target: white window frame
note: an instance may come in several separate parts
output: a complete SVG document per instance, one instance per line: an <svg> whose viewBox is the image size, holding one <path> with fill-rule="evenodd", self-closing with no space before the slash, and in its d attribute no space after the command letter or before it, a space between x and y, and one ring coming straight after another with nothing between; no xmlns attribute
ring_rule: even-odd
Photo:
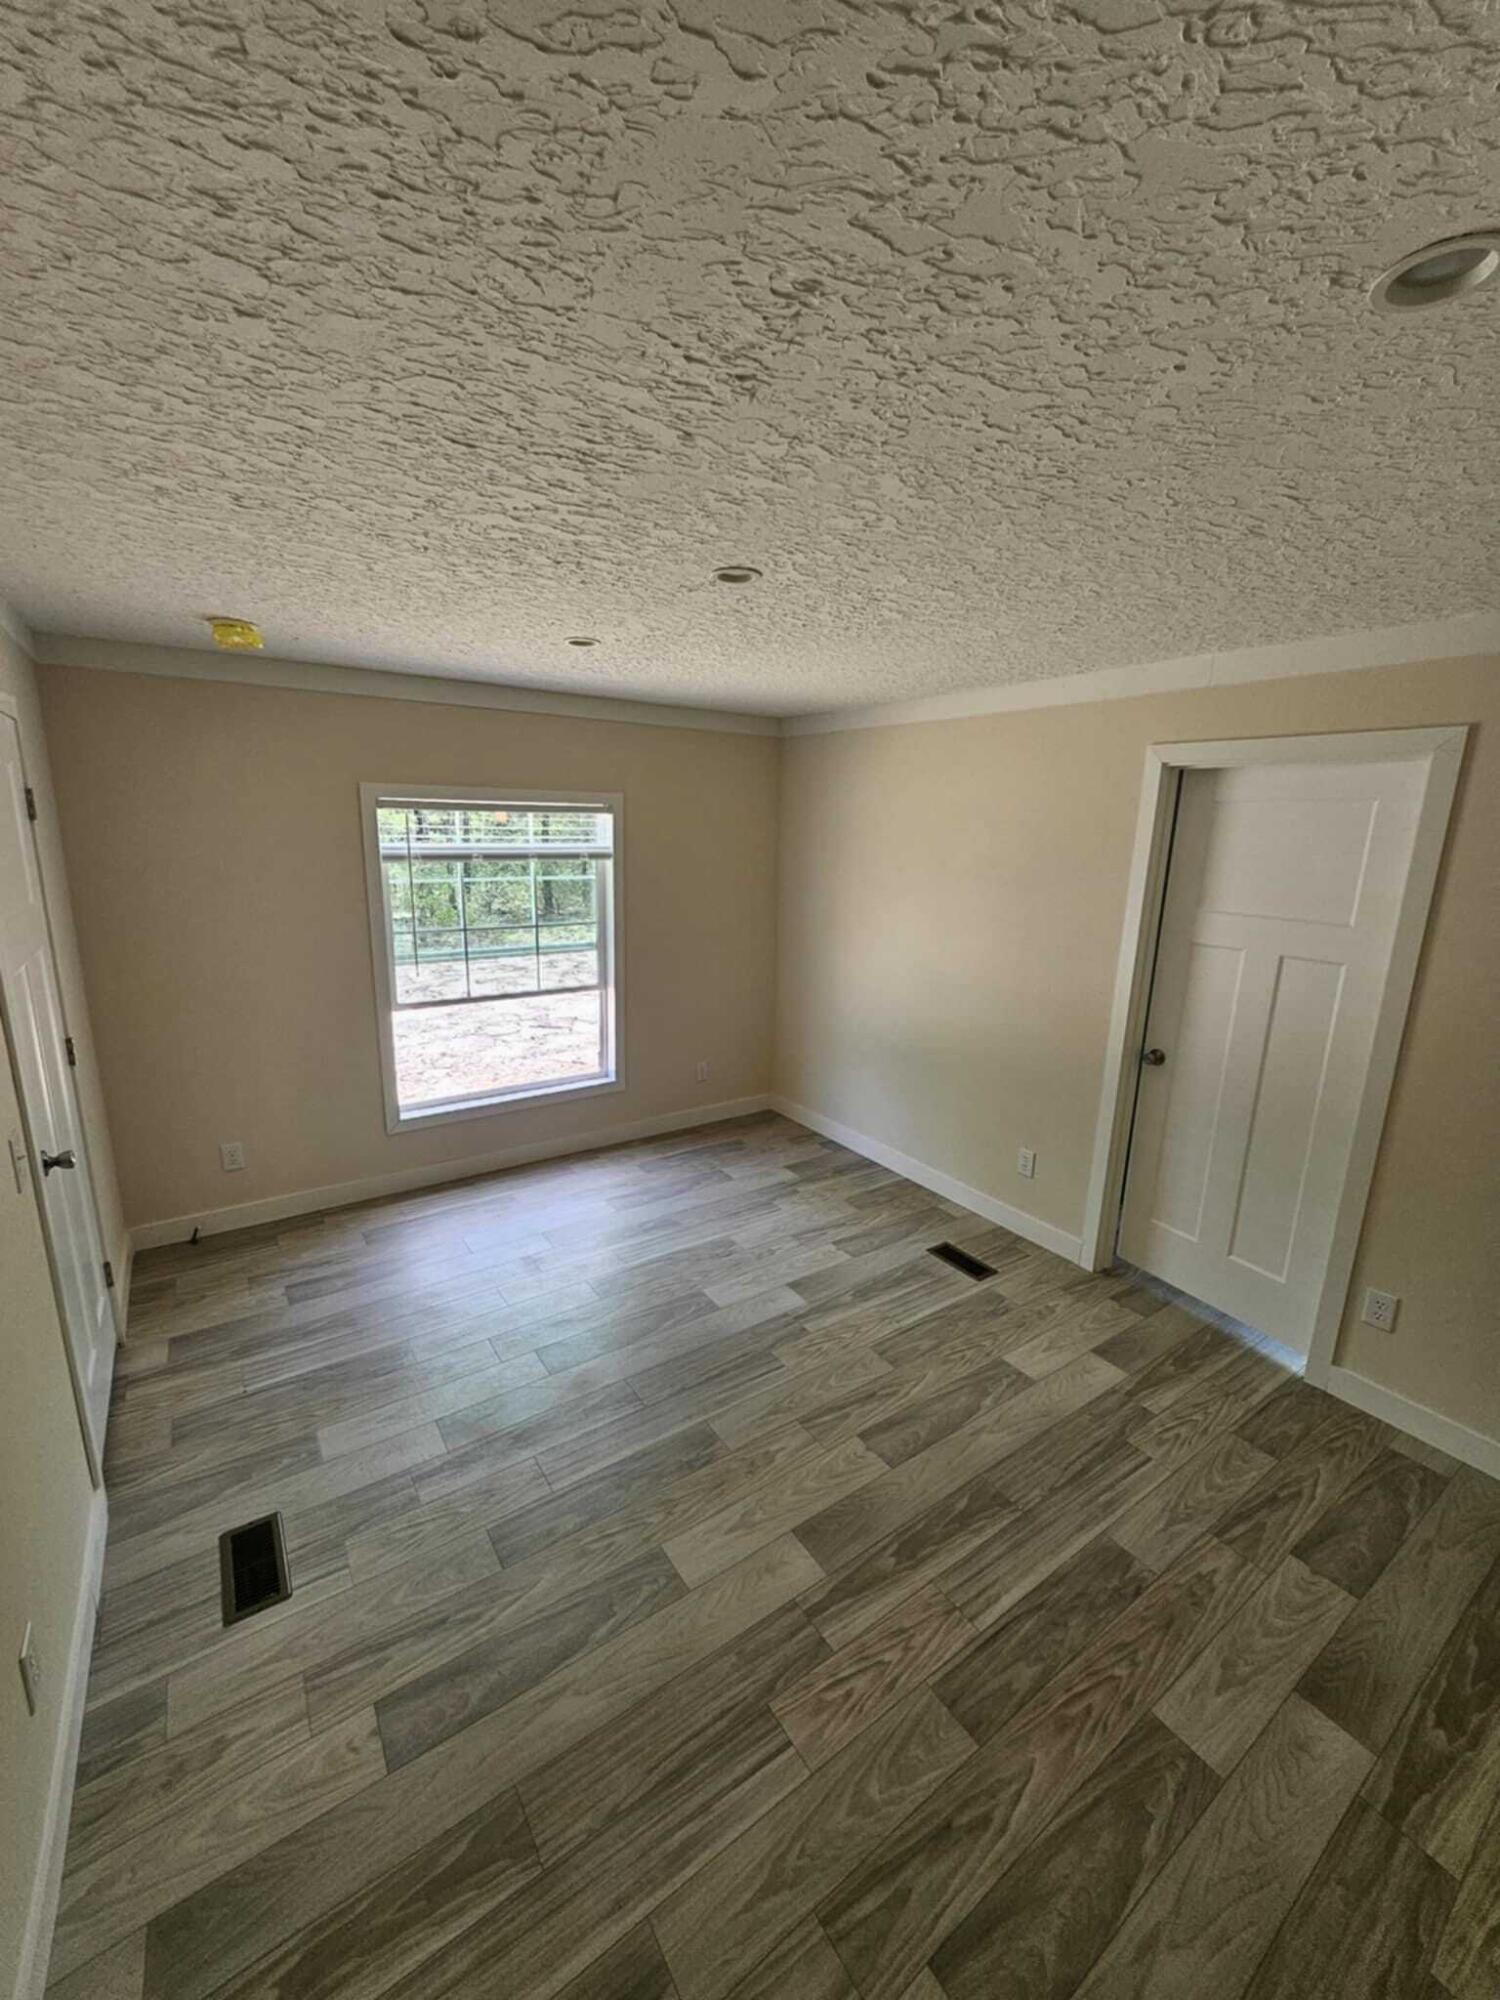
<svg viewBox="0 0 1500 2000"><path fill-rule="evenodd" d="M626 1087L623 1066L623 998L621 990L623 794L553 790L498 785L482 787L430 784L363 783L359 786L379 1049L386 1129L390 1134L620 1091ZM393 1025L396 985L377 817L379 806L448 805L564 808L609 813L613 826L612 854L598 872L600 925L601 1075L587 1079L535 1084L402 1112L398 1095Z"/></svg>

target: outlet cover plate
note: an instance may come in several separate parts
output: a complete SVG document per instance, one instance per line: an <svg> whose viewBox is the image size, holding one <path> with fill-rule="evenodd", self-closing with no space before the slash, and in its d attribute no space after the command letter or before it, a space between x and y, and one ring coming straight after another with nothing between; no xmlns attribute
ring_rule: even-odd
<svg viewBox="0 0 1500 2000"><path fill-rule="evenodd" d="M1361 1315L1362 1322L1379 1330L1390 1331L1395 1325L1400 1303L1398 1296L1370 1287L1365 1293Z"/></svg>

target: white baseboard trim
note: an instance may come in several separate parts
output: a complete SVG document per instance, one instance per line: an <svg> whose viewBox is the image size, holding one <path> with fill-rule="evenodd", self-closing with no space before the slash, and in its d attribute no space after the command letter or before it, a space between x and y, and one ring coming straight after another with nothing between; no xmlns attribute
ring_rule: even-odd
<svg viewBox="0 0 1500 2000"><path fill-rule="evenodd" d="M1349 1370L1335 1365L1329 1368L1324 1386L1332 1394L1372 1416L1493 1477L1500 1478L1500 1440L1475 1430Z"/></svg>
<svg viewBox="0 0 1500 2000"><path fill-rule="evenodd" d="M926 1188L961 1205L1045 1249L1078 1264L1084 1265L1082 1239L1011 1205L889 1145L797 1103L773 1094L769 1108Z"/></svg>
<svg viewBox="0 0 1500 2000"><path fill-rule="evenodd" d="M196 1227L203 1235L217 1234L421 1188L459 1182L512 1166L594 1151L759 1113L769 1108L771 1100L763 1094L706 1105L560 1138L515 1146L480 1155L262 1198L233 1206L141 1224L130 1230L133 1253L189 1238Z"/></svg>
<svg viewBox="0 0 1500 2000"><path fill-rule="evenodd" d="M116 1275L114 1310L117 1342L123 1343L128 1337L129 1305L135 1246L132 1234L127 1228L123 1235L123 1242L115 1251Z"/></svg>
<svg viewBox="0 0 1500 2000"><path fill-rule="evenodd" d="M70 1645L39 1860L23 1937L14 2000L40 2000L46 1985L53 1930L58 1907L105 1552L108 1515L106 1494L100 1489L94 1492Z"/></svg>

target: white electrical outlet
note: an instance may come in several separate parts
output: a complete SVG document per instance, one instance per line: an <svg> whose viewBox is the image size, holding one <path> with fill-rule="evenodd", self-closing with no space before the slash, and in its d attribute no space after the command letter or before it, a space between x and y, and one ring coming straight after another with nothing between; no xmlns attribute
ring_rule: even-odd
<svg viewBox="0 0 1500 2000"><path fill-rule="evenodd" d="M1363 1323L1380 1330L1392 1330L1395 1324L1400 1302L1397 1296L1374 1288L1366 1289L1361 1316Z"/></svg>
<svg viewBox="0 0 1500 2000"><path fill-rule="evenodd" d="M1036 1169L1036 1152L1032 1149L1023 1147L1018 1150L1017 1163L1017 1170L1021 1177L1029 1179L1034 1178Z"/></svg>
<svg viewBox="0 0 1500 2000"><path fill-rule="evenodd" d="M39 1705L41 1684L41 1662L34 1643L32 1624L28 1621L24 1632L19 1660L19 1666L28 1712L34 1716Z"/></svg>
<svg viewBox="0 0 1500 2000"><path fill-rule="evenodd" d="M231 1172L243 1170L246 1164L243 1142L220 1142L221 1167L224 1172Z"/></svg>
<svg viewBox="0 0 1500 2000"><path fill-rule="evenodd" d="M701 1083L709 1081L710 1065L707 1060L700 1060L696 1067L696 1080Z"/></svg>

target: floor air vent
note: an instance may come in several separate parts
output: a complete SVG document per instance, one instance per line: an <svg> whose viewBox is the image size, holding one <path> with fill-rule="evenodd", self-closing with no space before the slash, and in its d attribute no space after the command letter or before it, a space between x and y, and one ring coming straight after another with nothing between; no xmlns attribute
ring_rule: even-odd
<svg viewBox="0 0 1500 2000"><path fill-rule="evenodd" d="M292 1590L285 1548L281 1516L278 1512L222 1534L219 1540L223 1621L226 1627L290 1597Z"/></svg>
<svg viewBox="0 0 1500 2000"><path fill-rule="evenodd" d="M966 1252L954 1244L946 1241L929 1247L929 1253L975 1281L979 1281L995 1275L995 1269L980 1259Z"/></svg>

